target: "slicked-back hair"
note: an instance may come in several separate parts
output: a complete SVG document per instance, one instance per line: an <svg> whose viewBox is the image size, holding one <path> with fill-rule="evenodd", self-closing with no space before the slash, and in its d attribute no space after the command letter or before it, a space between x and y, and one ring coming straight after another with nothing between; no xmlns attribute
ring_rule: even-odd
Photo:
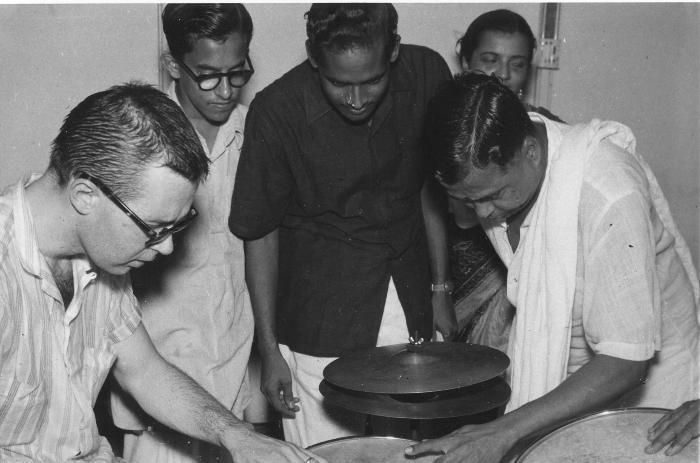
<svg viewBox="0 0 700 463"><path fill-rule="evenodd" d="M313 58L320 62L322 56L320 51L324 50L333 53L343 52L356 48L372 48L378 41L383 40L387 60L399 39L397 32L398 22L398 14L392 4L372 3L345 4L339 3L314 3L305 15L307 22L306 26L309 49Z"/></svg>
<svg viewBox="0 0 700 463"><path fill-rule="evenodd" d="M482 169L492 163L503 168L511 161L527 135L534 135L534 126L519 98L495 76L488 76L482 73L468 72L458 75L451 81L442 86L430 104L424 136L426 147L431 156L431 167L442 183L449 185L455 184L467 177L474 169Z"/></svg>
<svg viewBox="0 0 700 463"><path fill-rule="evenodd" d="M127 83L88 96L69 113L52 145L49 168L56 175L59 186L65 186L70 179L81 173L86 173L99 179L124 200L139 197L142 174L145 169L155 165L168 167L193 183L200 183L207 175L209 162L193 127L180 107L162 92L149 85L138 83Z"/></svg>
<svg viewBox="0 0 700 463"><path fill-rule="evenodd" d="M192 50L195 42L199 39L206 38L216 41L223 41L229 34L240 33L248 45L252 39L253 27L251 16L243 5L239 3L221 3L211 4L199 3L179 4L167 4L162 13L162 24L170 52L176 59L183 59L184 55Z"/></svg>
<svg viewBox="0 0 700 463"><path fill-rule="evenodd" d="M471 58L473 53L479 45L481 39L484 32L489 31L494 31L512 34L515 33L520 33L527 39L527 47L529 51L528 61L532 60L533 54L536 47L536 39L530 27L525 19L518 14L506 9L499 9L487 12L476 18L468 27L465 33L457 42L458 48L458 55L460 59L468 62Z"/></svg>

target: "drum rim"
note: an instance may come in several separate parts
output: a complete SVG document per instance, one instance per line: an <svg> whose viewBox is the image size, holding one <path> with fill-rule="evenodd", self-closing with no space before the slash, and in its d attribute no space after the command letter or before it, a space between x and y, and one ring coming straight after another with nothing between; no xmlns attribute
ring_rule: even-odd
<svg viewBox="0 0 700 463"><path fill-rule="evenodd" d="M601 416L614 415L632 411L636 412L651 413L657 413L659 412L665 414L671 411L671 409L658 407L625 407L623 408L615 408L586 414L569 421L535 440L515 461L515 463L524 463L522 460L535 450L546 439L567 429L576 424L592 420Z"/></svg>
<svg viewBox="0 0 700 463"><path fill-rule="evenodd" d="M366 436L359 435L355 436L348 436L336 438L314 444L310 446L306 447L306 450L312 451L317 448L324 445L331 444L336 442L360 439L383 440L400 441L404 441L408 445L412 445L418 443L417 441L393 436Z"/></svg>

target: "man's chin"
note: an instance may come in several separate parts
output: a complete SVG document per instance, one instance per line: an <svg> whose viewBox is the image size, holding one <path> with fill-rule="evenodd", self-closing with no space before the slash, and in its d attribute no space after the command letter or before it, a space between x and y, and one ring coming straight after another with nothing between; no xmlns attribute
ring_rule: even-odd
<svg viewBox="0 0 700 463"><path fill-rule="evenodd" d="M355 113L350 111L344 110L338 110L341 115L342 115L344 119L353 124L361 124L365 123L370 119L372 115L372 111L366 111L362 113Z"/></svg>
<svg viewBox="0 0 700 463"><path fill-rule="evenodd" d="M221 125L227 122L236 106L232 105L230 106L210 107L205 111L200 112L208 122L213 125Z"/></svg>
<svg viewBox="0 0 700 463"><path fill-rule="evenodd" d="M100 267L101 270L109 274L117 276L124 275L128 274L131 271L141 267L145 263L138 261L133 261L125 264L117 265L112 265Z"/></svg>
<svg viewBox="0 0 700 463"><path fill-rule="evenodd" d="M231 113L230 112L226 114L217 114L213 115L211 114L206 116L206 120L212 125L216 126L220 126L224 124L228 121L229 118Z"/></svg>
<svg viewBox="0 0 700 463"><path fill-rule="evenodd" d="M128 266L117 266L106 269L107 272L113 275L119 276L128 274L130 271L135 269L137 267L133 267L126 265Z"/></svg>
<svg viewBox="0 0 700 463"><path fill-rule="evenodd" d="M492 224L497 225L507 221L507 217L505 216L491 216L489 217L480 217L479 220L484 223Z"/></svg>

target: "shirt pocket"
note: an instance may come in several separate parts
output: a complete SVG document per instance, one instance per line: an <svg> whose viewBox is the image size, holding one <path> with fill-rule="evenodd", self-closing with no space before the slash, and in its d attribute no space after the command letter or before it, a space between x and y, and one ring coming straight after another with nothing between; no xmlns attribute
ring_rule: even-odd
<svg viewBox="0 0 700 463"><path fill-rule="evenodd" d="M43 383L30 384L19 380L14 376L6 382L0 379L0 447L27 444L35 439L41 426L45 422L48 409L48 400L46 391Z"/></svg>

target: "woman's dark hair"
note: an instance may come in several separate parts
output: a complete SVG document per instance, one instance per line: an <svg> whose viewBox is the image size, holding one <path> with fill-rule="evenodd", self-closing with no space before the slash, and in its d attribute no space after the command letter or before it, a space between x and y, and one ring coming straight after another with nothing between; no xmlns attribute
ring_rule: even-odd
<svg viewBox="0 0 700 463"><path fill-rule="evenodd" d="M536 45L536 39L530 27L523 17L518 14L506 9L500 9L487 12L478 17L470 24L465 33L458 41L458 54L461 60L469 62L474 51L478 46L484 32L489 31L497 31L505 33L520 33L526 38L529 52L528 60L531 61Z"/></svg>
<svg viewBox="0 0 700 463"><path fill-rule="evenodd" d="M346 51L356 47L368 48L374 45L378 40L383 39L387 56L394 48L399 39L397 32L398 15L392 4L370 3L349 4L331 3L315 3L305 15L309 51L314 59L319 60L321 49L333 52Z"/></svg>
<svg viewBox="0 0 700 463"><path fill-rule="evenodd" d="M534 127L524 107L518 97L496 77L474 72L467 72L456 75L454 80L443 85L429 105L424 137L427 151L431 156L431 167L442 183L452 185L465 178L474 168L481 169L492 163L504 167L511 161L527 135L534 135Z"/></svg>
<svg viewBox="0 0 700 463"><path fill-rule="evenodd" d="M217 41L224 40L228 34L240 33L248 45L252 39L253 27L251 16L242 4L236 3L213 4L195 3L167 4L162 13L162 24L170 52L175 59L182 59L186 53L191 51L194 43L201 38L206 38Z"/></svg>

